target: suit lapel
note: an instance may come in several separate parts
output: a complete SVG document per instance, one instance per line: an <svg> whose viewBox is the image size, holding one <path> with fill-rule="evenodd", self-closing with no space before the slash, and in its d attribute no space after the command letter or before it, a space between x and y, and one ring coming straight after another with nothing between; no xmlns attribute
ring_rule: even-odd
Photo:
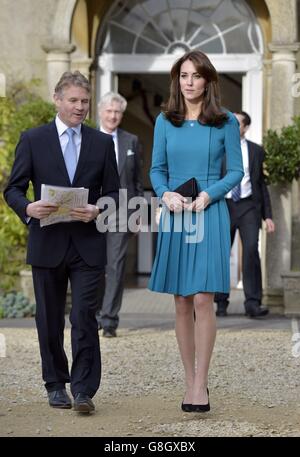
<svg viewBox="0 0 300 457"><path fill-rule="evenodd" d="M127 147L126 138L124 137L124 133L122 129L118 129L118 167L119 175L121 175L123 169L126 161L127 153Z"/></svg>
<svg viewBox="0 0 300 457"><path fill-rule="evenodd" d="M252 143L246 139L248 148L249 166L249 174L251 175L253 168L255 156L254 158L254 149Z"/></svg>

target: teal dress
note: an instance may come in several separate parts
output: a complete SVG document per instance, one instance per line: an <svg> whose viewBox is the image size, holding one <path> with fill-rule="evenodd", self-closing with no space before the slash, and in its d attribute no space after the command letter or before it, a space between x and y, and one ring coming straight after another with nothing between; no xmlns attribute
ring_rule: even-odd
<svg viewBox="0 0 300 457"><path fill-rule="evenodd" d="M160 198L165 191L172 191L190 178L195 177L200 190L205 190L212 201L205 210L200 213L185 211L181 213L170 213L165 205L160 220L155 259L148 287L154 291L186 296L202 292L230 292L230 219L224 195L239 183L244 175L238 122L232 113L228 112L228 120L220 127L214 127L202 124L197 121L185 121L181 127L175 127L161 113L157 118L155 128L151 171L150 176L155 193ZM221 168L224 155L226 155L226 175L221 179Z"/></svg>

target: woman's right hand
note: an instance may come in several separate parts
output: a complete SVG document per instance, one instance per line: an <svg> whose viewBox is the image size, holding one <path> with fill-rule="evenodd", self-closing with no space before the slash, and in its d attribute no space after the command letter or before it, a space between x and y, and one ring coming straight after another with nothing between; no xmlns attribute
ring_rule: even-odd
<svg viewBox="0 0 300 457"><path fill-rule="evenodd" d="M163 193L162 200L166 205L170 211L178 212L178 213L182 211L186 206L187 199L178 193L174 192L167 192L169 191Z"/></svg>

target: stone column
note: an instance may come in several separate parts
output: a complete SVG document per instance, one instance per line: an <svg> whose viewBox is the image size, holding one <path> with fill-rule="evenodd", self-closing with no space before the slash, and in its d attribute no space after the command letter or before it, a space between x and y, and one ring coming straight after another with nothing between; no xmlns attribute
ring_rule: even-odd
<svg viewBox="0 0 300 457"><path fill-rule="evenodd" d="M97 90L98 80L97 76L98 70L98 57L97 57L91 62L90 67L90 76L91 92L93 95L90 102L90 116L96 123L100 123L98 121L98 110L97 106L98 100L98 94Z"/></svg>
<svg viewBox="0 0 300 457"><path fill-rule="evenodd" d="M293 77L296 67L296 53L299 48L299 43L287 44L269 44L269 48L272 53L272 85L271 108L271 114L270 125L272 129L279 129L291 123L291 120L294 115L294 100L292 88L293 81Z"/></svg>
<svg viewBox="0 0 300 457"><path fill-rule="evenodd" d="M269 306L272 312L283 312L283 287L281 275L283 271L289 271L291 266L292 209L291 185L281 186L270 186L271 197L273 212L273 216L276 226L276 233L267 236L266 257L266 286L264 298L264 302ZM270 108L270 119L269 126L273 129L279 130L284 126L290 124L294 113L294 102L292 90L292 78L295 72L296 52L298 49L298 43L292 44L270 44L269 47L272 54L272 76Z"/></svg>
<svg viewBox="0 0 300 457"><path fill-rule="evenodd" d="M66 71L70 71L70 55L76 48L76 46L70 43L62 44L47 43L47 44L42 45L42 49L47 53L47 59L48 89L49 99L52 100L53 95L55 86L62 74Z"/></svg>
<svg viewBox="0 0 300 457"><path fill-rule="evenodd" d="M271 120L271 116L272 84L272 60L270 59L265 59L263 63L264 65L264 95L263 104L264 108L263 117L263 130L266 130L270 128Z"/></svg>
<svg viewBox="0 0 300 457"><path fill-rule="evenodd" d="M85 57L81 57L73 56L71 60L71 71L75 71L77 70L81 72L89 81L90 78L90 68L93 61L91 58Z"/></svg>
<svg viewBox="0 0 300 457"><path fill-rule="evenodd" d="M272 69L272 63L271 59L265 59L263 63L264 67L264 80L263 84L264 88L263 99L263 108L262 130L265 131L270 128L271 98ZM260 242L261 252L260 250L261 258L262 279L263 289L267 288L266 287L266 249L267 235L263 225L263 230L260 231Z"/></svg>

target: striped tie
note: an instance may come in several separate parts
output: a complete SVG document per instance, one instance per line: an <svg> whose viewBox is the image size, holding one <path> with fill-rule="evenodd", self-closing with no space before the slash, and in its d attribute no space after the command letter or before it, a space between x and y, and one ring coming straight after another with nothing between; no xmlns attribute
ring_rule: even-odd
<svg viewBox="0 0 300 457"><path fill-rule="evenodd" d="M240 183L234 187L231 192L232 192L232 198L234 202L238 202L241 198L241 185Z"/></svg>

